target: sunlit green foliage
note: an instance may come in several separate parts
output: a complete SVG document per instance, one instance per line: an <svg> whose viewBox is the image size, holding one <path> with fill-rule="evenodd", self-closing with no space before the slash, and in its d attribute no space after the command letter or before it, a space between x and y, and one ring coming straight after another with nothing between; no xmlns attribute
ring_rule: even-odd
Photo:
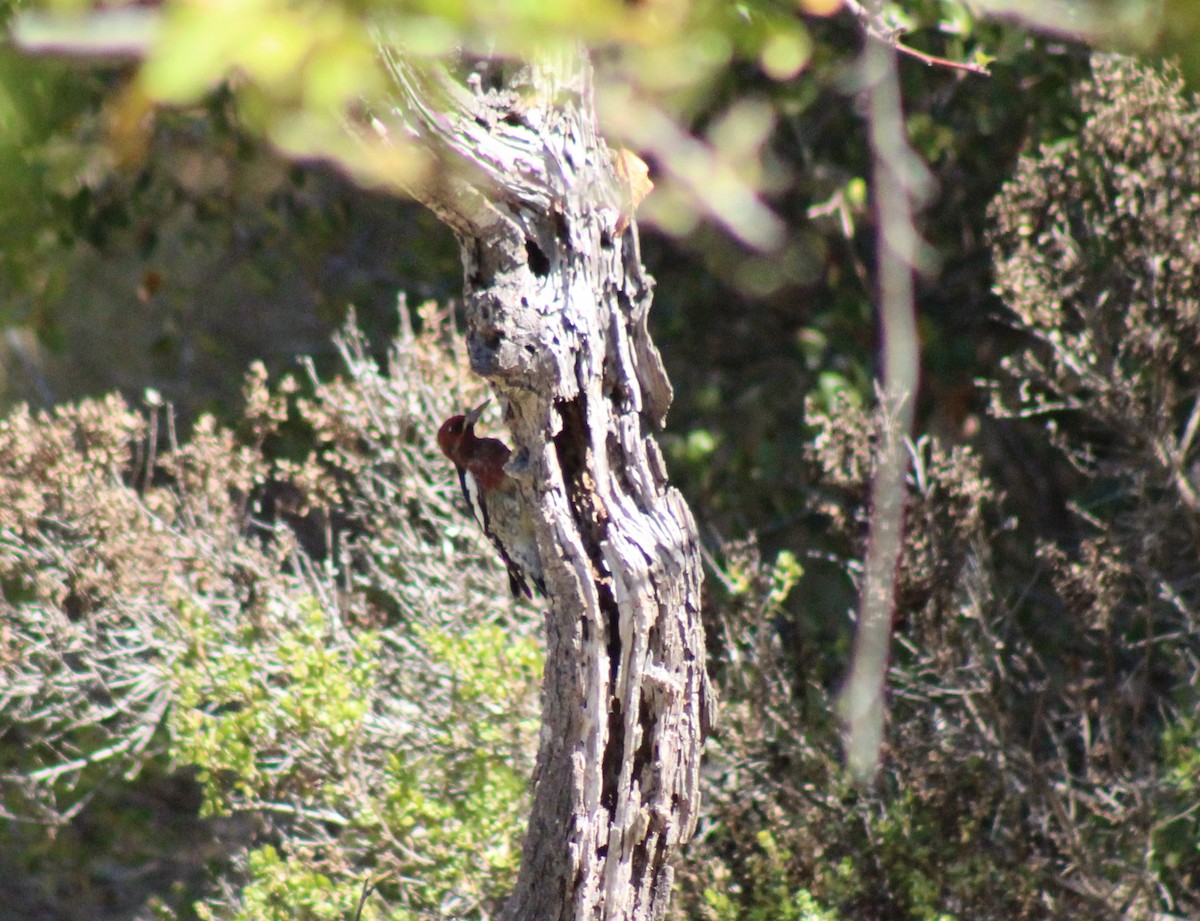
<svg viewBox="0 0 1200 921"><path fill-rule="evenodd" d="M533 638L511 639L498 625L482 625L458 635L439 630L417 629L419 641L428 647L430 659L451 684L450 707L434 721L428 743L397 750L388 755L385 787L377 792L377 811L363 817L420 846L423 863L401 886L410 902L433 909L465 900L465 886L477 879L491 882L487 896L496 899L515 878L520 849L514 831L521 827L528 800L528 779L503 755L514 744L537 736L537 724L531 713L522 717L520 699L541 678L542 656Z"/></svg>
<svg viewBox="0 0 1200 921"><path fill-rule="evenodd" d="M336 882L325 874L309 868L301 857L282 858L275 847L269 845L252 852L248 857L249 881L243 891L243 907L233 916L232 921L342 921L355 913L364 885L352 879ZM202 903L195 908L200 921L215 921L221 916ZM377 915L372 911L363 915L368 921Z"/></svg>
<svg viewBox="0 0 1200 921"><path fill-rule="evenodd" d="M171 754L178 762L197 766L205 791L205 808L209 815L229 810L234 806L295 796L306 802L323 802L339 808L338 786L346 782L370 707L379 638L370 633L338 638L333 624L313 600L296 612L261 611L243 623L216 620L210 612L185 608L179 620L187 642L186 653L173 672L175 702L170 715ZM316 774L313 769L320 763L332 768Z"/></svg>
<svg viewBox="0 0 1200 921"><path fill-rule="evenodd" d="M243 626L234 644L220 645L209 627L191 626L196 650L180 671L179 701L171 727L173 753L180 763L197 765L210 813L248 810L284 811L341 827L335 841L289 841L285 855L270 845L249 854L246 884L237 907L199 904L200 917L255 921L283 918L343 918L367 886L376 892L374 911L394 898L398 919L430 917L500 896L515 878L522 813L528 804L528 780L505 755L513 745L526 745L538 730L532 714L522 717L523 701L541 673L541 655L531 637L512 639L497 625L480 625L460 634L434 628L416 628L414 640L428 651L429 680L447 682L448 707L421 708L419 701L377 702L379 637L371 632L338 640L330 622L314 608L289 629ZM380 732L379 712L398 706L412 722L381 749L369 737Z"/></svg>
<svg viewBox="0 0 1200 921"><path fill-rule="evenodd" d="M733 883L723 876L721 882L730 888L709 887L704 893L704 899L715 921L841 921L842 916L836 911L826 908L806 889L792 889L792 879L788 867L793 855L780 847L769 830L763 830L757 836L758 849L748 862L746 880ZM740 904L733 896L744 892L749 896L749 905Z"/></svg>

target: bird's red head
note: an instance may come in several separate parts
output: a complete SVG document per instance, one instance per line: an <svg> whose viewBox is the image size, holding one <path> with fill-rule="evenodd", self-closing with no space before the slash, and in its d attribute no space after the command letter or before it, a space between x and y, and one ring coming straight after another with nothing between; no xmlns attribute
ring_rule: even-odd
<svg viewBox="0 0 1200 921"><path fill-rule="evenodd" d="M437 434L437 443L444 454L453 461L459 462L457 454L464 439L474 437L473 427L490 401L486 401L465 414L459 414L449 417L441 426Z"/></svg>

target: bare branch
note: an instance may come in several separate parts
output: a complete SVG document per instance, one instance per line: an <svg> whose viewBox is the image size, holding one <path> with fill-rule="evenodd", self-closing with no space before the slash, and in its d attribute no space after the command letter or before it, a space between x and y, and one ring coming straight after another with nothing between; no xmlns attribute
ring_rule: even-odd
<svg viewBox="0 0 1200 921"><path fill-rule="evenodd" d="M918 379L918 348L912 275L921 245L914 224L914 201L923 195L930 179L906 141L895 52L883 43L871 42L864 49L861 67L867 83L879 273L879 304L883 359L880 392L882 424L875 471L870 494L870 532L860 596L859 615L851 672L836 705L847 727L846 750L851 773L860 780L869 780L877 769L885 716L883 688L887 667L893 610L895 575L900 555L908 454L904 443L912 427L915 395Z"/></svg>
<svg viewBox="0 0 1200 921"><path fill-rule="evenodd" d="M884 43L899 52L920 61L928 66L936 66L965 71L982 75L990 75L989 69L984 65L977 63L956 61L932 55L906 45L900 41L901 31L887 26L878 13L868 9L856 0L842 0L843 4L848 8L859 21L867 35L873 40Z"/></svg>

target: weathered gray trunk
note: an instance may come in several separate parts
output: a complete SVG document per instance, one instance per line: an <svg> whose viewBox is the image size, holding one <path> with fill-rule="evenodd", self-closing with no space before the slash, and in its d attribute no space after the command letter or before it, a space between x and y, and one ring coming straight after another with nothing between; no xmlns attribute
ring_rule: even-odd
<svg viewBox="0 0 1200 921"><path fill-rule="evenodd" d="M539 771L519 881L501 916L508 919L662 918L671 895L673 856L694 830L698 798L698 767L710 706L700 614L701 564L695 524L684 499L668 484L663 458L648 429L660 428L673 394L646 326L653 284L641 265L636 227L629 222L628 189L614 155L597 134L588 63L583 51L527 67L489 61L458 62L459 78L417 70L395 55L388 55L400 95L399 120L437 160L436 178L415 191L457 233L463 252L469 360L505 400L515 453L509 471L520 478L535 512L550 598Z"/></svg>

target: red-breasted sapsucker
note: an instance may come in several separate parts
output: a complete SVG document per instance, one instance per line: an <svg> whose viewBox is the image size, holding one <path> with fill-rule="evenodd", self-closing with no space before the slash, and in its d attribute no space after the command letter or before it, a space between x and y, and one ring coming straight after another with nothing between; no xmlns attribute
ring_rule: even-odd
<svg viewBox="0 0 1200 921"><path fill-rule="evenodd" d="M476 520L499 552L507 567L511 592L515 597L521 595L532 597L529 581L545 596L543 572L533 524L526 510L518 484L504 468L511 455L510 449L496 438L479 438L473 430L487 401L468 413L451 416L440 427L437 436L439 448L455 464L463 494Z"/></svg>

